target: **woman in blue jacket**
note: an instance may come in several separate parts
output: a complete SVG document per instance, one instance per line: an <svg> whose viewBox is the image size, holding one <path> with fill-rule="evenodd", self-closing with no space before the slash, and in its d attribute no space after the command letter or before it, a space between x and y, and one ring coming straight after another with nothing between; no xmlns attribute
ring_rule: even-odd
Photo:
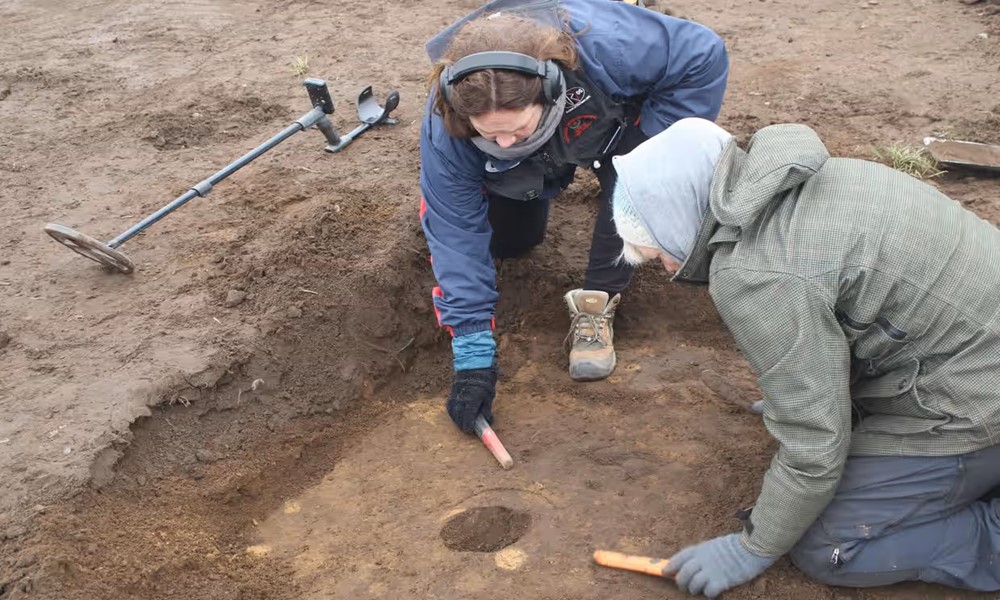
<svg viewBox="0 0 1000 600"><path fill-rule="evenodd" d="M614 370L613 314L633 269L618 259L623 247L611 219L610 196L615 180L609 157L626 152L683 117L717 118L727 82L728 60L723 41L707 27L626 3L598 0L495 0L448 28L426 44L434 66L430 93L421 128L421 221L427 239L437 282L433 299L439 322L451 331L455 374L447 405L448 414L463 431L473 434L478 414L491 421L497 373L495 365L494 312L498 298L494 260L520 256L543 241L550 201L572 182L576 168L594 169L600 184L599 205L583 287L566 292L565 298L572 320L568 337L570 377L584 381L605 378Z"/></svg>

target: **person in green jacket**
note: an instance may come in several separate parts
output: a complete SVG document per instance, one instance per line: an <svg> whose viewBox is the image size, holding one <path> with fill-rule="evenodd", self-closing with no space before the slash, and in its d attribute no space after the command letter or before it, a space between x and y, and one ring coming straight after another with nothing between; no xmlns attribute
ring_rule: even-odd
<svg viewBox="0 0 1000 600"><path fill-rule="evenodd" d="M692 545L671 558L668 571L686 591L711 597L754 578L785 554L810 577L830 585L864 587L916 580L979 591L1000 591L1000 385L1000 231L927 184L885 166L860 159L831 158L815 131L801 124L772 125L757 132L743 151L730 134L708 120L684 119L612 162L619 178L613 194L613 219L624 244L623 259L633 264L659 259L675 280L708 284L713 302L756 375L764 397L763 420L779 446L742 531Z"/></svg>

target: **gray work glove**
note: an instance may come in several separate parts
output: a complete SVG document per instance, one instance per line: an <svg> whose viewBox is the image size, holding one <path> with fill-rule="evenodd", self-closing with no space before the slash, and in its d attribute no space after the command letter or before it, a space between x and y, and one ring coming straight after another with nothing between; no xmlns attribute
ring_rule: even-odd
<svg viewBox="0 0 1000 600"><path fill-rule="evenodd" d="M679 588L695 596L703 594L708 598L715 598L724 591L747 582L757 577L773 564L778 559L759 556L742 547L739 534L731 534L709 540L682 550L669 559L664 575L674 577Z"/></svg>

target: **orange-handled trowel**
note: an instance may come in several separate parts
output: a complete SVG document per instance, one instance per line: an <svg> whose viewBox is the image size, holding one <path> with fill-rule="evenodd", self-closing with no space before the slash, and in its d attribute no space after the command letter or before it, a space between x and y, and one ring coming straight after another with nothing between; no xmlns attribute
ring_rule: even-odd
<svg viewBox="0 0 1000 600"><path fill-rule="evenodd" d="M598 550L593 553L594 561L600 565L614 568L639 572L651 575L663 577L665 569L669 563L668 559L663 559L644 556L631 555L612 551Z"/></svg>
<svg viewBox="0 0 1000 600"><path fill-rule="evenodd" d="M479 415L475 422L476 431L477 435L505 470L510 469L513 464L513 460L498 437L495 432L483 416Z"/></svg>

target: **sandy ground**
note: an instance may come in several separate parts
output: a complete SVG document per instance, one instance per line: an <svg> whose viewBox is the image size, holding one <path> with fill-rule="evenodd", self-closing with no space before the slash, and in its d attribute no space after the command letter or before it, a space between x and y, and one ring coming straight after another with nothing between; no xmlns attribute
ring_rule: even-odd
<svg viewBox="0 0 1000 600"><path fill-rule="evenodd" d="M10 0L0 4L0 223L0 475L0 598L250 598L469 597L493 590L529 598L682 597L664 581L595 569L588 558L596 547L666 555L682 545L736 528L735 511L752 502L773 446L758 420L743 409L759 393L702 289L667 285L655 270L638 275L618 321L620 368L610 381L578 386L566 378L561 343L567 323L560 295L581 280L596 183L584 176L557 202L546 244L528 258L504 266L499 320L504 374L497 402L498 428L518 464L503 473L478 443L457 433L440 410L449 375L448 340L434 327L426 250L417 221L417 123L425 96L423 41L477 3L409 0L383 3L203 0L157 2ZM652 7L706 23L724 36L732 54L731 85L720 122L742 138L770 122L803 122L817 128L834 154L869 157L874 146L951 135L1000 143L1000 19L996 2L874 0L836 4L783 0L662 3ZM308 56L310 75L328 79L342 131L356 125L353 101L364 86L400 90L399 125L372 130L341 154L326 154L318 132L302 132L123 247L139 267L133 276L112 275L55 244L41 230L53 220L106 241L302 115L310 105L290 62ZM784 561L759 580L730 594L733 598L957 598L956 593L925 586L854 592L813 585ZM955 171L933 182L987 219L1000 223L996 178Z"/></svg>

